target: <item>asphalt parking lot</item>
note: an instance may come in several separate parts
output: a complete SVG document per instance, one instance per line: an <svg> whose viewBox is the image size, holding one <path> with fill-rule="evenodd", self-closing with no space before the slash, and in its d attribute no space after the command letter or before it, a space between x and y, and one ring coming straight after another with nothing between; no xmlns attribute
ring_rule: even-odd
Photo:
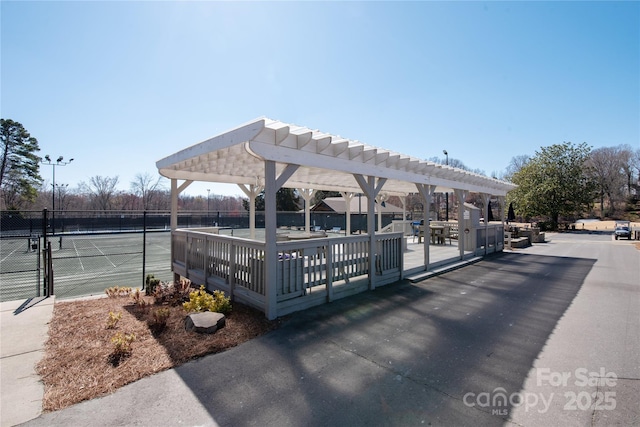
<svg viewBox="0 0 640 427"><path fill-rule="evenodd" d="M363 425L508 425L531 426L564 425L640 425L640 349L640 252L632 242L612 240L609 234L549 234L547 243L490 257L472 265L414 284L401 282L293 315L282 328L224 353L208 356L126 386L110 395L45 415L25 424L30 426L73 425L227 425L294 426Z"/></svg>

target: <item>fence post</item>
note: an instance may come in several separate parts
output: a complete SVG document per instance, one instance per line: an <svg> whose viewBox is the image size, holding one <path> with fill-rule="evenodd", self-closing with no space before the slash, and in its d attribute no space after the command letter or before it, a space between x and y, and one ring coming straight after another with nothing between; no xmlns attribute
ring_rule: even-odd
<svg viewBox="0 0 640 427"><path fill-rule="evenodd" d="M37 267L37 272L36 289L37 293L36 296L40 298L40 280L41 274L40 276L41 271L40 254L41 249L40 244L40 238L38 238L38 243L36 251Z"/></svg>
<svg viewBox="0 0 640 427"><path fill-rule="evenodd" d="M46 248L42 250L43 255L44 269L44 296L48 297L53 295L54 287L53 268L52 257L51 242L47 242Z"/></svg>
<svg viewBox="0 0 640 427"><path fill-rule="evenodd" d="M142 290L146 289L145 288L146 270L146 225L147 213L146 209L143 213L143 242L142 247L143 245L142 252Z"/></svg>
<svg viewBox="0 0 640 427"><path fill-rule="evenodd" d="M46 250L48 241L47 237L47 233L48 213L47 209L45 208L42 213L42 229L43 243L41 247L43 258L43 267L44 271L43 278L43 293L45 296L48 288L47 283L48 278L47 268L48 264Z"/></svg>
<svg viewBox="0 0 640 427"><path fill-rule="evenodd" d="M52 253L51 242L47 242L47 254L48 268L47 266L48 274L48 286L47 297L54 295L54 275L52 259Z"/></svg>

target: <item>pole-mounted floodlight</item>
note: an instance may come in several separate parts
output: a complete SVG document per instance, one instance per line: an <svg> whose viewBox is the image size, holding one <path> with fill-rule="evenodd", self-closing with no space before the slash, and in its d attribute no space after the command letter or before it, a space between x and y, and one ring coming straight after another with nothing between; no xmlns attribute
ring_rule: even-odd
<svg viewBox="0 0 640 427"><path fill-rule="evenodd" d="M55 186L56 188L55 181L55 166L66 166L74 160L72 157L69 161L62 161L64 160L63 156L59 156L56 161L57 162L52 162L51 157L47 154L41 162L43 164L52 166L53 171L52 194L52 234L55 234Z"/></svg>

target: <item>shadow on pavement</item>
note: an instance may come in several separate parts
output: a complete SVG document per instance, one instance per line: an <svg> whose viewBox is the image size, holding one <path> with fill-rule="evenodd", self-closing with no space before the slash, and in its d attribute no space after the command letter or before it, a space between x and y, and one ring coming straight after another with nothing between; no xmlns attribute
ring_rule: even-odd
<svg viewBox="0 0 640 427"><path fill-rule="evenodd" d="M28 298L17 308L16 308L12 314L17 315L36 305L42 301L46 300L49 297L41 296L43 297L38 297Z"/></svg>
<svg viewBox="0 0 640 427"><path fill-rule="evenodd" d="M557 324L579 291L595 260L522 254L499 254L475 264L417 284L401 282L296 314L280 329L224 353L209 356L177 368L177 372L219 425L430 425L503 425L514 402L494 400L502 394L509 396L520 391L529 371Z"/></svg>

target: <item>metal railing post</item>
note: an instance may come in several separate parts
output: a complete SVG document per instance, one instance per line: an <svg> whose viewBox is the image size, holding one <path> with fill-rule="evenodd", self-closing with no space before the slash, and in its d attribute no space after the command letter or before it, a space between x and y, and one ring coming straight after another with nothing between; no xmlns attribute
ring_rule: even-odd
<svg viewBox="0 0 640 427"><path fill-rule="evenodd" d="M47 233L48 213L47 209L45 208L42 213L42 232L43 242L41 247L43 259L43 268L44 270L42 286L43 286L43 293L46 297L47 289L48 289L47 282L48 273L47 271L48 263L46 250L48 241L47 237Z"/></svg>
<svg viewBox="0 0 640 427"><path fill-rule="evenodd" d="M37 271L36 292L37 292L36 296L39 297L41 296L40 287L41 270L40 255L41 248L40 245L40 240L38 237L38 243L36 251L37 267Z"/></svg>
<svg viewBox="0 0 640 427"><path fill-rule="evenodd" d="M146 209L143 213L143 232L142 255L142 290L146 289L145 288L146 272L146 227L147 213Z"/></svg>
<svg viewBox="0 0 640 427"><path fill-rule="evenodd" d="M54 295L54 283L53 272L51 242L47 242L47 246L45 250L45 277L46 287L45 296L49 297Z"/></svg>

